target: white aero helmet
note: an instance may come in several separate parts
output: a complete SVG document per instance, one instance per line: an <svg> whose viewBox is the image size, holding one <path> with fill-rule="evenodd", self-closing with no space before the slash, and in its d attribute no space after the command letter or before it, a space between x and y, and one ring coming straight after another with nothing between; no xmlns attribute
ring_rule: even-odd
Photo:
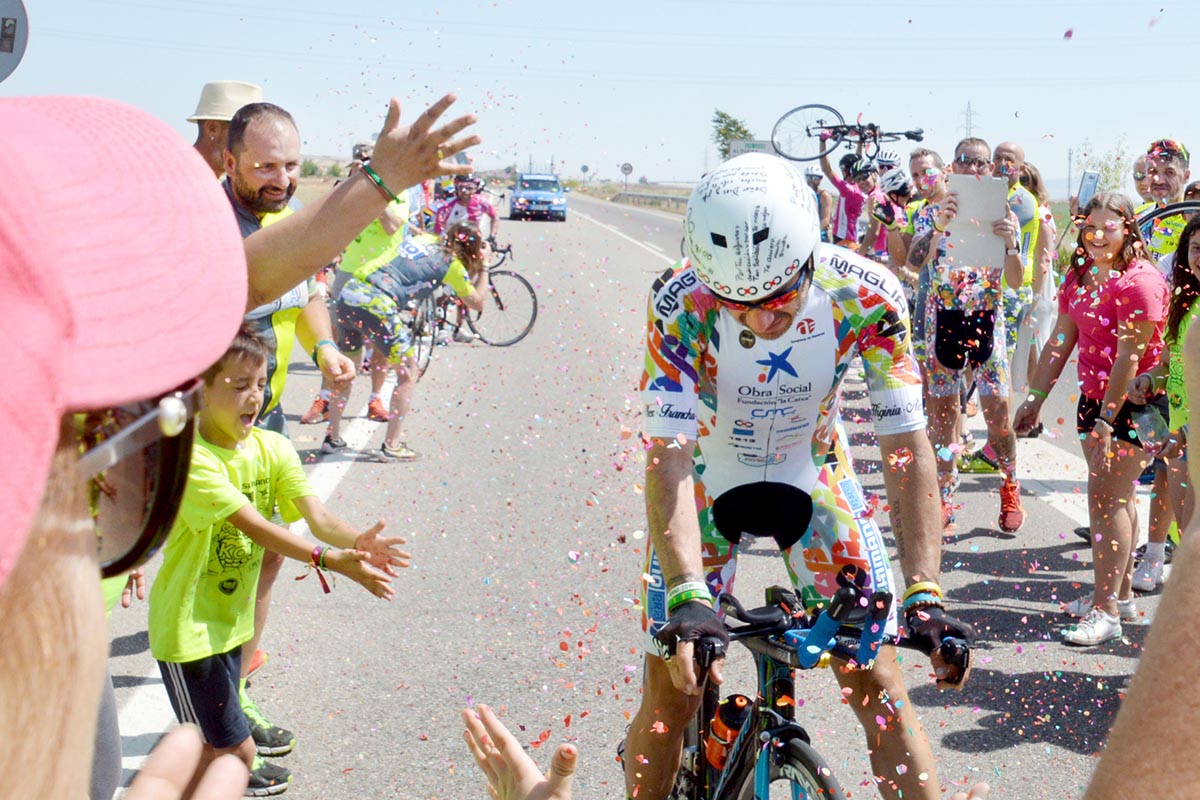
<svg viewBox="0 0 1200 800"><path fill-rule="evenodd" d="M882 167L887 168L898 166L901 162L901 158L898 151L891 149L881 149L875 157L875 161Z"/></svg>
<svg viewBox="0 0 1200 800"><path fill-rule="evenodd" d="M778 156L749 152L729 160L704 176L689 198L685 222L686 251L699 279L718 295L741 303L772 295L809 261L820 240L816 196L799 171Z"/></svg>
<svg viewBox="0 0 1200 800"><path fill-rule="evenodd" d="M911 185L908 173L902 167L894 167L883 174L880 179L879 188L886 193L909 193L911 190Z"/></svg>

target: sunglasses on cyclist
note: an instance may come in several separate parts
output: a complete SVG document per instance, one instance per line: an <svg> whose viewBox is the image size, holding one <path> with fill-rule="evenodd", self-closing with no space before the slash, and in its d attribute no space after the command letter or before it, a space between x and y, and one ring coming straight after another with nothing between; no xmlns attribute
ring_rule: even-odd
<svg viewBox="0 0 1200 800"><path fill-rule="evenodd" d="M955 158L956 162L964 166L971 167L978 169L982 169L988 166L991 162L990 160L978 157L971 158L964 155L960 155Z"/></svg>
<svg viewBox="0 0 1200 800"><path fill-rule="evenodd" d="M1145 172L1134 172L1133 177L1135 181L1140 181L1144 180L1147 176Z"/></svg>
<svg viewBox="0 0 1200 800"><path fill-rule="evenodd" d="M198 378L161 397L108 409L79 414L75 417L80 440L79 477L88 482L102 578L118 576L146 562L162 547L173 525L186 485L194 435L192 420L200 406L202 380Z"/></svg>
<svg viewBox="0 0 1200 800"><path fill-rule="evenodd" d="M776 311L795 301L805 287L807 276L813 271L811 256L809 262L798 273L787 286L778 293L762 300L749 303L742 303L714 295L721 304L734 313L744 313L754 310Z"/></svg>

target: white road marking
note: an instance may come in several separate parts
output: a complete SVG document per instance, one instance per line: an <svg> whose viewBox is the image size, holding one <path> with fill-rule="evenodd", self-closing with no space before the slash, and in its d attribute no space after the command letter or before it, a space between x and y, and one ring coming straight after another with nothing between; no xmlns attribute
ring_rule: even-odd
<svg viewBox="0 0 1200 800"><path fill-rule="evenodd" d="M629 236L609 224L603 223L596 219L584 213L576 211L575 215L584 219L643 249L670 264L675 263L678 259L672 258L664 255L661 249L652 249L645 243Z"/></svg>
<svg viewBox="0 0 1200 800"><path fill-rule="evenodd" d="M661 253L665 253L665 250L652 242L647 241L643 240L643 244L651 248L656 251Z"/></svg>
<svg viewBox="0 0 1200 800"><path fill-rule="evenodd" d="M122 765L125 777L130 778L142 765L149 752L160 736L177 724L165 690L161 684L161 677L157 665L142 676L141 684L119 710L119 725L123 741L136 743L122 754ZM356 462L352 456L337 461L319 462L308 473L309 482L322 502L326 502ZM353 452L362 450L379 424L368 420L365 415L366 405L364 401L356 412L357 416L346 423L342 430L342 437L347 443L347 450ZM304 520L291 525L291 531L303 536L310 533ZM381 393L385 397L390 394L395 378L389 378ZM118 790L115 798L120 798L124 791ZM127 780L122 782L123 786L129 785Z"/></svg>

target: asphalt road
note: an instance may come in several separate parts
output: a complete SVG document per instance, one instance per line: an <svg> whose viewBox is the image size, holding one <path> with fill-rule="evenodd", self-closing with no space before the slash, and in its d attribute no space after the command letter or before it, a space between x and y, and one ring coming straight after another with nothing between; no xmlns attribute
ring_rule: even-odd
<svg viewBox="0 0 1200 800"><path fill-rule="evenodd" d="M575 741L582 754L576 798L624 797L614 749L639 701L641 649L640 610L635 606L645 548L638 396L645 295L654 276L678 256L681 225L677 216L612 205L573 194L568 222L503 222L499 239L513 242L516 268L537 287L541 311L531 336L513 348L458 343L440 349L420 386L405 438L425 458L413 464L375 464L367 454L380 443L384 426L356 420L345 434L363 455L318 460L321 427L298 425L319 384L313 367L297 362L284 397L294 442L332 510L364 527L378 517L409 538L415 564L398 580L398 599L386 604L345 580L327 597L299 565L287 564L277 584L264 646L271 658L251 690L269 718L297 733L298 748L281 762L294 771L287 798L453 798L485 796L483 781L462 741L458 709L483 702L493 705L542 764L560 741ZM910 693L933 740L943 784L950 788L986 778L998 799L1078 797L1090 774L1145 639L1146 625L1127 625L1124 640L1089 650L1063 646L1058 602L1091 591L1090 552L1070 531L1085 520L1081 459L1073 428L1073 400L1063 386L1047 404L1048 435L1019 443L1027 526L1016 536L997 532L998 477L963 476L957 529L945 540L943 583L955 610L981 632L975 671L964 692L938 693L921 658L903 657ZM145 636L145 607L114 612L112 669L121 706L126 765L131 771L172 718ZM846 787L874 797L864 743L829 674L805 673L796 687L802 720ZM863 384L850 383L846 416L866 490L883 491ZM737 595L756 602L764 585L784 581L786 573L763 542L745 553ZM750 691L747 655L738 653L728 686ZM361 418L368 382L360 377L351 406ZM1138 602L1148 624L1158 603L1153 595Z"/></svg>

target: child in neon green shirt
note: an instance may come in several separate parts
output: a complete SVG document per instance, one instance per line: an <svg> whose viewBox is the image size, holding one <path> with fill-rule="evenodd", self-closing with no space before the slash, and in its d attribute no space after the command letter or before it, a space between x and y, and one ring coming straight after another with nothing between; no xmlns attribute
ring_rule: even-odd
<svg viewBox="0 0 1200 800"><path fill-rule="evenodd" d="M405 539L380 536L382 521L362 533L327 511L310 487L294 448L285 437L255 427L266 383L267 347L253 335L242 331L219 362L204 374L204 406L197 416L197 429L187 488L174 526L163 550L163 563L150 592L149 639L178 719L199 725L206 741L204 764L227 752L238 755L251 770L251 789L282 791L291 777L287 770L262 760L263 740L239 704L241 645L253 635L256 588L264 547L294 559L346 575L377 596L390 600L395 567L407 567L409 555L397 548ZM334 547L312 547L308 541L268 521L277 502L285 522L304 518L316 536ZM272 733L287 735L286 749L266 754L288 752L295 740L280 728Z"/></svg>

